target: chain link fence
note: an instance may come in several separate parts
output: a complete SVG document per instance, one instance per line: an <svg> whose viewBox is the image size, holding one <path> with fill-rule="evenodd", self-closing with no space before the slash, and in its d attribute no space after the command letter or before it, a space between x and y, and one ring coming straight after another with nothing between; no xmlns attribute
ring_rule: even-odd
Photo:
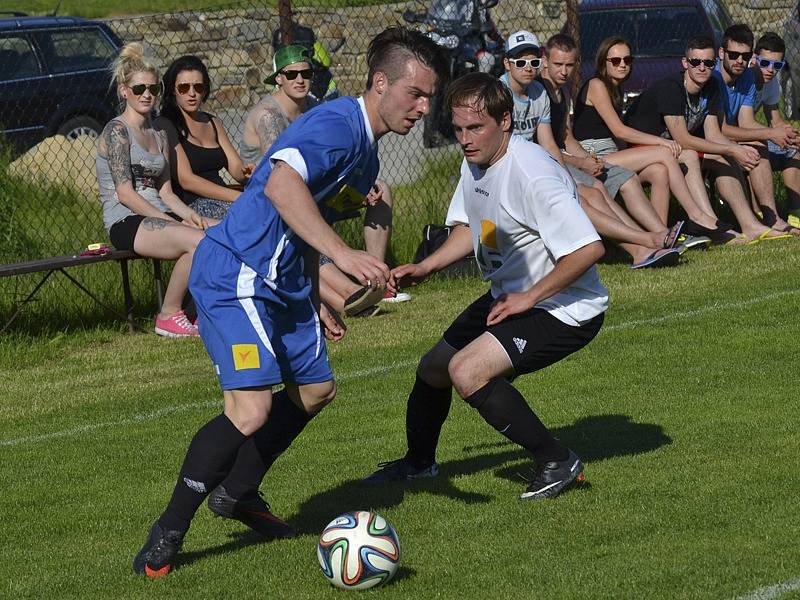
<svg viewBox="0 0 800 600"><path fill-rule="evenodd" d="M47 27L0 27L0 128L3 132L0 160L0 261L7 263L80 252L88 243L108 241L102 223L94 166L96 134L119 109L106 68L123 42L141 41L163 68L183 54L197 54L209 68L213 90L204 109L220 117L235 146L241 139L246 111L272 89L262 82L271 71L275 43L291 22L309 28L330 59L328 70L341 95L358 95L366 81L365 50L370 39L388 25L413 23L450 49L454 74L475 68L502 73L502 40L518 29L532 30L542 42L563 29L581 40L584 77L592 72L593 51L607 35L621 34L630 40L642 86L679 68L684 43L691 34L706 33L719 40L724 27L734 22L747 22L757 35L773 30L786 38L789 62L799 49L795 0L743 0L734 4L719 0L610 0L558 1L492 0L488 7L473 0L432 0L431 4L415 2L348 7L323 1L289 7L253 1L184 12L88 21L56 19ZM405 137L389 135L380 142L381 176L392 188L395 199L394 229L390 257L394 262L411 260L425 223L441 223L458 175L459 153L439 121L430 117ZM61 320L90 321L103 317L70 286L53 277L40 293L38 307L30 307L16 327L27 328L44 318L57 328ZM109 303L121 305L120 275L115 265L95 265L76 274ZM38 282L35 276L0 278L0 318ZM149 314L154 307L147 262L132 264L132 280L140 314ZM362 244L360 224L353 221L340 225L340 230L352 245ZM791 87L790 68L785 69L784 80Z"/></svg>

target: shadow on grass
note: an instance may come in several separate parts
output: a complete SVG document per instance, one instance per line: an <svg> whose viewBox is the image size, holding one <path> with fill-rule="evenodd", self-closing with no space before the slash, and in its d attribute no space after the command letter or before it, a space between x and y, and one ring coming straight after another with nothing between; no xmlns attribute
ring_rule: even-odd
<svg viewBox="0 0 800 600"><path fill-rule="evenodd" d="M454 484L454 479L493 469L496 477L517 481L521 471L529 470L530 456L526 451L505 440L465 447L464 452L480 452L466 458L442 463L439 478L375 485L356 480L348 481L309 498L290 519L301 535L318 535L335 515L358 508L377 510L399 505L407 494L427 493L446 496L466 504L488 503L493 497L482 494L460 490ZM585 417L570 425L552 430L554 434L563 444L573 449L586 463L649 452L671 443L671 438L664 433L662 427L656 424L632 422L627 415L612 414ZM231 540L217 547L179 554L179 565L186 565L202 558L227 553L251 545L269 541L252 532L231 534ZM399 578L415 575L400 572Z"/></svg>
<svg viewBox="0 0 800 600"><path fill-rule="evenodd" d="M454 484L454 479L494 468L496 476L506 479L519 480L518 471L528 469L530 457L528 452L507 441L499 441L495 443L466 447L464 452L485 451L463 459L442 463L439 478L377 485L364 483L359 480L349 481L312 497L302 504L297 514L290 518L303 534L320 532L335 514L351 510L355 507L377 509L395 506L402 502L406 494L429 493L446 496L466 504L485 503L491 500L491 496L460 490ZM583 418L573 424L553 430L554 435L563 443L574 450L586 463L648 452L669 444L671 440L659 425L633 422L627 415L599 415Z"/></svg>

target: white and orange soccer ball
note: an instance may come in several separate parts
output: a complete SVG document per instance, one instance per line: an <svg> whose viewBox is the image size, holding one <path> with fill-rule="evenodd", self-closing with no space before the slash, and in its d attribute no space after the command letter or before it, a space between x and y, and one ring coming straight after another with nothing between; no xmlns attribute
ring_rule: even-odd
<svg viewBox="0 0 800 600"><path fill-rule="evenodd" d="M398 568L401 552L398 536L392 525L377 513L369 511L355 511L340 515L327 525L320 538L317 548L318 559L324 575L334 585L343 589L364 589L382 585L392 579Z"/></svg>

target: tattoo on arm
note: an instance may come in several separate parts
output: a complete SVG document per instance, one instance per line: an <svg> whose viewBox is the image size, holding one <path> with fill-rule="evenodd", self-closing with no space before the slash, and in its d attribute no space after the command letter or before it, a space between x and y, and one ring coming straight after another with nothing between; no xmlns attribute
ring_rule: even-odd
<svg viewBox="0 0 800 600"><path fill-rule="evenodd" d="M114 185L118 186L124 183L131 181L130 142L127 130L124 124L118 121L112 121L104 132L104 140L106 147L108 163Z"/></svg>
<svg viewBox="0 0 800 600"><path fill-rule="evenodd" d="M151 231L162 230L168 225L168 221L164 219L153 217L147 217L142 221L142 225L146 230Z"/></svg>
<svg viewBox="0 0 800 600"><path fill-rule="evenodd" d="M265 153L274 142L283 129L277 115L271 112L265 112L259 119L256 127L259 139L261 153Z"/></svg>

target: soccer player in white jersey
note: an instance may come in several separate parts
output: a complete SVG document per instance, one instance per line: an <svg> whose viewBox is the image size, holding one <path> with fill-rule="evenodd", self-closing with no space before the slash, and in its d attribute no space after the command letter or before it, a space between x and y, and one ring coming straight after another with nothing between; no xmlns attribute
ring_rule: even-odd
<svg viewBox="0 0 800 600"><path fill-rule="evenodd" d="M592 341L602 324L609 297L593 265L605 253L601 240L579 204L575 184L563 167L541 147L513 134L513 101L505 84L486 74L472 73L455 80L447 92L446 105L452 108L454 131L464 154L460 179L449 208L447 222L455 227L445 244L420 263L397 266L391 273L396 280L420 280L473 251L491 290L469 305L445 332L441 340L421 359L407 408L408 453L402 458L384 464L365 480L379 482L437 476L439 469L434 457L439 435L449 410L452 388L495 429L533 454L535 473L521 499L532 500L554 497L582 476L583 464L575 453L557 442L509 379L550 366Z"/></svg>

